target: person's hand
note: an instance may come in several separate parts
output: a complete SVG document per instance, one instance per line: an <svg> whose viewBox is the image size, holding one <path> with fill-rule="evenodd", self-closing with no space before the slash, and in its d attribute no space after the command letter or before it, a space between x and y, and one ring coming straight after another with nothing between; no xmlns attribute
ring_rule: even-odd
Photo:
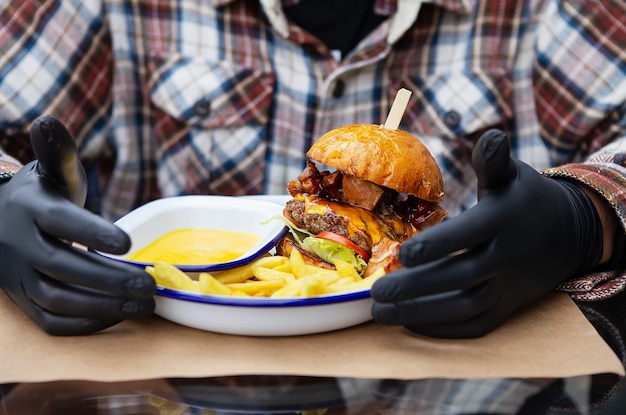
<svg viewBox="0 0 626 415"><path fill-rule="evenodd" d="M416 235L403 244L400 251L400 261L406 267L383 277L374 284L371 293L375 302L372 311L375 320L386 325L402 325L416 333L434 337L453 338L479 337L499 326L515 311L545 295L568 278L588 271L598 264L602 251L602 227L592 202L583 190L571 182L544 177L526 164L511 158L508 140L503 132L491 129L480 138L473 153L473 162L478 180L478 204L472 208Z"/></svg>
<svg viewBox="0 0 626 415"><path fill-rule="evenodd" d="M109 253L124 254L130 247L130 239L121 229L82 207L85 201L87 183L85 173L77 157L76 143L61 121L49 116L42 116L31 125L31 141L37 160L26 165L8 182L0 186L0 286L20 308L46 332L56 335L76 335L93 333L116 324L125 319L150 315L154 309L155 281L141 269L106 258L83 248L87 247ZM74 241L83 247L73 246Z"/></svg>

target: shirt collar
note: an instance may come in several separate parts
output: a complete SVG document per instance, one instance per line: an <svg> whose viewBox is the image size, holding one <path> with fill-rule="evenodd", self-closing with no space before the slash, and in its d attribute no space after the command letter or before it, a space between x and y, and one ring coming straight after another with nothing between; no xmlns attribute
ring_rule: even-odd
<svg viewBox="0 0 626 415"><path fill-rule="evenodd" d="M388 38L389 43L394 43L412 24L415 20L422 4L427 3L432 3L444 8L452 12L467 14L471 12L475 2L480 0L376 0L375 7L377 12L383 15L387 15L396 14L389 33ZM283 37L287 37L289 32L287 19L282 10L283 4L290 5L296 4L301 0L258 0L262 6L270 22L277 32ZM216 7L222 7L239 0L212 0Z"/></svg>
<svg viewBox="0 0 626 415"><path fill-rule="evenodd" d="M458 12L464 14L470 13L476 0L426 0L426 2L430 2L438 5L448 10ZM385 15L389 15L395 11L397 6L398 0L377 0L375 6L378 13ZM216 7L222 7L239 0L212 0ZM282 3L288 6L299 3L302 0L282 0ZM281 3L281 0L273 0L270 2Z"/></svg>
<svg viewBox="0 0 626 415"><path fill-rule="evenodd" d="M450 11L465 14L470 13L474 5L477 0L411 0L407 1L397 0L377 0L375 4L376 11L380 14L385 15L391 15L397 10L399 2L406 3L431 3L437 5ZM293 1L297 2L301 0L286 0L289 1Z"/></svg>

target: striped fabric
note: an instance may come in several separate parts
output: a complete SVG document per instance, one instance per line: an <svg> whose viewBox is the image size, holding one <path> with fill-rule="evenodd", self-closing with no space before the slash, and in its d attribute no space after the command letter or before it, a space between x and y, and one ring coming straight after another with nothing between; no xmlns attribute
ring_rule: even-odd
<svg viewBox="0 0 626 415"><path fill-rule="evenodd" d="M185 194L226 194L285 193L285 184L299 174L305 163L305 151L317 137L332 128L353 123L383 123L397 90L403 87L414 91L400 127L421 136L443 169L446 194L444 205L452 217L475 203L476 180L469 161L475 140L488 128L501 128L511 135L513 155L547 174L574 177L591 185L608 198L626 228L625 164L626 114L626 4L621 0L376 0L375 11L388 18L343 59L285 17L280 0L65 0L0 1L0 146L23 161L33 158L26 146L29 124L43 112L62 118L78 140L84 165L99 172L103 215L113 219L154 198ZM605 295L601 284L578 294L580 298L595 299ZM613 292L622 290L626 282L617 274L610 278Z"/></svg>

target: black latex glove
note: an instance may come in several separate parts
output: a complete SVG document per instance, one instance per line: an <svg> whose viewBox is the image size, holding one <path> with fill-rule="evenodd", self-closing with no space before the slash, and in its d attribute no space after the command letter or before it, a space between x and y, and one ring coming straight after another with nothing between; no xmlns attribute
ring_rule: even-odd
<svg viewBox="0 0 626 415"><path fill-rule="evenodd" d="M568 278L591 270L600 260L602 249L602 227L596 211L589 197L578 187L571 182L544 177L529 166L510 157L508 138L499 130L490 130L479 139L473 153L473 162L478 181L478 204L472 208L420 233L403 244L400 251L400 261L406 268L389 274L373 284L372 295L374 300L373 315L378 322L390 325L402 325L414 332L432 337L455 338L479 337L499 326L515 311L546 294Z"/></svg>
<svg viewBox="0 0 626 415"><path fill-rule="evenodd" d="M77 150L73 138L61 122L49 116L41 116L31 126L31 141L37 160L26 165L8 182L0 186L0 286L26 314L48 333L58 335L75 335L92 333L113 325L124 319L149 315L153 312L155 284L153 279L141 269L106 258L95 253L71 246L71 241L101 251L117 254L125 253L130 247L129 236L112 224L82 207L85 201L87 184L84 170L77 158Z"/></svg>

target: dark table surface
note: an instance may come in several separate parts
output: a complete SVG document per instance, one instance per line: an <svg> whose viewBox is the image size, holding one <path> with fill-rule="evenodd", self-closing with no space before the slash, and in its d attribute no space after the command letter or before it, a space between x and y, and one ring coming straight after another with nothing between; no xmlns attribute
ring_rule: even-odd
<svg viewBox="0 0 626 415"><path fill-rule="evenodd" d="M195 379L155 379L144 381L111 383L62 381L31 384L6 384L0 386L0 415L92 414L122 415L137 414L181 415L190 414L301 414L305 415L360 414L381 414L474 415L491 414L506 415L521 414L536 415L545 414L626 415L626 379L613 374L596 374L569 378L541 379L425 379L411 381L387 379L319 378L292 376L242 376ZM578 304L582 311L626 366L626 292L602 302Z"/></svg>

